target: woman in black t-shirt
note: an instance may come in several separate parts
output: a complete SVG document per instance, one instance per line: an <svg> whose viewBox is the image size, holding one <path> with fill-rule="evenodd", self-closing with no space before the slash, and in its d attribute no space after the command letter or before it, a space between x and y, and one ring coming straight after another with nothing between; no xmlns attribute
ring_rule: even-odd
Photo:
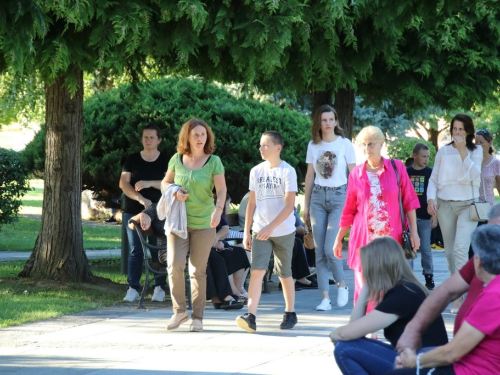
<svg viewBox="0 0 500 375"><path fill-rule="evenodd" d="M381 237L359 249L365 285L361 291L357 302L352 311L349 324L337 328L329 335L335 346L334 353L336 361L343 374L384 374L392 369L397 352L394 348L406 325L414 316L428 294L427 290L416 278L406 260L401 246L391 237ZM423 346L436 346L443 345L448 342L447 333L441 316L432 323L422 338ZM380 330L384 329L384 334L390 345L376 340L365 338L367 334ZM367 314L368 302L377 307Z"/></svg>
<svg viewBox="0 0 500 375"><path fill-rule="evenodd" d="M128 220L152 204L158 202L161 196L160 184L168 168L168 160L165 154L159 151L158 147L161 142L161 135L159 127L155 125L148 125L142 131L142 138L143 150L127 157L123 167L120 179L120 187L124 194L123 216L122 220L127 232L127 236L129 244L129 251L127 275L127 282L129 286L124 301L132 302L139 298L143 261L143 251L138 236L134 230L127 228ZM157 278L152 301L163 301L165 297L166 278ZM151 253L156 259L156 251ZM155 240L151 241L152 245L156 244Z"/></svg>

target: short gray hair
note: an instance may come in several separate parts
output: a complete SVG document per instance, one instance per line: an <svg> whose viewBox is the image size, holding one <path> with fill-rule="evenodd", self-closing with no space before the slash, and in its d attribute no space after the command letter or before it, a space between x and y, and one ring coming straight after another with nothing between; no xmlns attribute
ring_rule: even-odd
<svg viewBox="0 0 500 375"><path fill-rule="evenodd" d="M499 275L500 273L500 225L488 224L487 225L483 225L477 228L472 235L472 245L475 252L479 257L481 261L483 269L490 274Z"/></svg>
<svg viewBox="0 0 500 375"><path fill-rule="evenodd" d="M489 222L490 221L497 221L499 222L495 224L500 224L500 203L491 207L487 214Z"/></svg>

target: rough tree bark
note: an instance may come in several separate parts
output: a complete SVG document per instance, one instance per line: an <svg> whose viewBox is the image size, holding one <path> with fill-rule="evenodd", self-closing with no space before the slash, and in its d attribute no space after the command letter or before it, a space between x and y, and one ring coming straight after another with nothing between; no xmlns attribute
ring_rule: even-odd
<svg viewBox="0 0 500 375"><path fill-rule="evenodd" d="M348 86L347 88L339 89L335 92L335 96L334 107L338 116L339 124L344 131L346 138L352 139L354 122L353 118L355 102L354 91ZM317 91L313 89L313 109L312 113L314 114L317 108L324 104L332 105L333 94L333 90Z"/></svg>
<svg viewBox="0 0 500 375"><path fill-rule="evenodd" d="M75 68L78 86L77 92L72 96L64 84L64 77L60 77L52 84L45 87L46 106L46 123L45 168L43 210L40 231L33 251L19 276L28 277L47 278L60 281L84 282L93 279L83 247L81 212L81 167L83 123L83 74L80 69Z"/></svg>
<svg viewBox="0 0 500 375"><path fill-rule="evenodd" d="M346 138L352 139L353 133L353 129L354 121L353 117L355 102L354 90L353 90L348 86L342 89L338 89L335 93L335 109L338 115L339 119L339 124L344 131Z"/></svg>
<svg viewBox="0 0 500 375"><path fill-rule="evenodd" d="M428 140L432 142L432 143L436 149L436 152L439 148L439 142L438 144L439 135L441 132L440 130L430 128L432 129L427 129L428 135Z"/></svg>
<svg viewBox="0 0 500 375"><path fill-rule="evenodd" d="M331 105L334 103L332 102L333 96L333 90L319 91L317 91L314 87L313 89L313 98L312 103L313 105L312 114L314 114L317 108L324 104Z"/></svg>

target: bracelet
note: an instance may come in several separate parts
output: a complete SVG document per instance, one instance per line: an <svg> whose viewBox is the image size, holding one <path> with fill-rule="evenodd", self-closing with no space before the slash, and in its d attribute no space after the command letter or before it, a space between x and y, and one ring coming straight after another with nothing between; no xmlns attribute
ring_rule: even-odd
<svg viewBox="0 0 500 375"><path fill-rule="evenodd" d="M223 212L223 208L219 206L216 206L216 208L220 208L221 210L221 212Z"/></svg>
<svg viewBox="0 0 500 375"><path fill-rule="evenodd" d="M416 358L416 375L420 375L420 370L424 368L422 366L421 368L420 359L421 355L422 357L422 353L419 353Z"/></svg>
<svg viewBox="0 0 500 375"><path fill-rule="evenodd" d="M423 369L423 368L420 363L420 357L425 353L420 353L417 355L416 362L416 367L417 367L416 371L416 375L420 375L420 370ZM427 375L431 375L435 370L435 368L431 368L427 373Z"/></svg>

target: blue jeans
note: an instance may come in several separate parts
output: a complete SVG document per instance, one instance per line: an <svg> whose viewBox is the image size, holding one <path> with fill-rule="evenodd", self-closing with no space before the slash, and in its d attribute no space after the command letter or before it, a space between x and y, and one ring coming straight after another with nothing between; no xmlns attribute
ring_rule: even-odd
<svg viewBox="0 0 500 375"><path fill-rule="evenodd" d="M333 253L333 247L338 230L341 213L345 204L346 194L346 185L336 188L326 188L318 185L314 185L310 201L310 215L315 247L316 269L319 291L324 292L329 291L329 274L331 269L335 282L340 282L344 281L344 274L342 260L335 257Z"/></svg>
<svg viewBox="0 0 500 375"><path fill-rule="evenodd" d="M376 340L364 338L348 341L339 341L335 344L334 353L335 360L343 375L363 375L367 374L372 375L385 374L393 369L397 351L390 345Z"/></svg>
<svg viewBox="0 0 500 375"><path fill-rule="evenodd" d="M430 246L431 240L431 233L430 220L422 219L417 218L417 224L418 234L420 238L420 245L421 261L422 271L423 275L433 275L433 264L432 251Z"/></svg>
<svg viewBox="0 0 500 375"><path fill-rule="evenodd" d="M140 292L140 280L142 273L144 255L141 243L135 229L130 229L128 226L128 221L135 215L126 213L122 213L122 219L123 225L126 225L129 245L129 252L127 276L127 283L133 288ZM167 275L155 278L156 286L161 286L164 290L166 287L166 276ZM154 262L158 262L158 251L150 249L152 261ZM157 241L156 236L148 236L147 241L152 245L156 245Z"/></svg>

